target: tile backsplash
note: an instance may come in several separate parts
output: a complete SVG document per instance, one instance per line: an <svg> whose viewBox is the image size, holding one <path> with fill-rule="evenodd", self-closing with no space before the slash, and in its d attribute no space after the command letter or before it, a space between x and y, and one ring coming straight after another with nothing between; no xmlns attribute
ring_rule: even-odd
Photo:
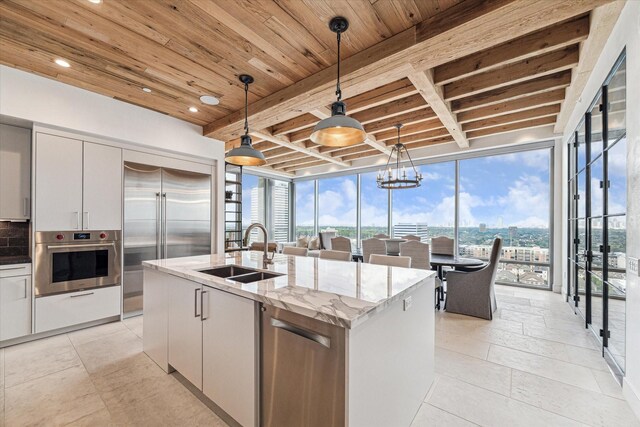
<svg viewBox="0 0 640 427"><path fill-rule="evenodd" d="M29 256L29 247L30 223L26 222L18 222L0 221L0 256Z"/></svg>

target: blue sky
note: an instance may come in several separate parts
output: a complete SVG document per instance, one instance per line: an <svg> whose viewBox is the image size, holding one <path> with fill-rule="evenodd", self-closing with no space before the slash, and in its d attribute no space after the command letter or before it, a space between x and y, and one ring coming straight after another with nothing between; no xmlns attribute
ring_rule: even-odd
<svg viewBox="0 0 640 427"><path fill-rule="evenodd" d="M477 226L480 222L490 226L548 227L549 207L549 149L472 159L461 161L460 181L460 226ZM393 224L423 222L433 226L453 226L455 211L454 187L455 183L455 167L453 161L419 167L424 177L421 188L393 191ZM354 175L320 180L320 225L355 225L356 193L356 180ZM376 188L374 172L362 176L362 222L364 226L374 225L385 226L387 222L387 191ZM298 183L296 198L298 225L313 225L313 181Z"/></svg>

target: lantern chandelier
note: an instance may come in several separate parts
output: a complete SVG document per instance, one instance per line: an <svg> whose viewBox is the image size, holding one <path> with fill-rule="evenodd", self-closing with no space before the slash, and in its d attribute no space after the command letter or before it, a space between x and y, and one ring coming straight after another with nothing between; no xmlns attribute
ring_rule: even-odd
<svg viewBox="0 0 640 427"><path fill-rule="evenodd" d="M366 133L361 123L354 119L346 115L346 106L342 99L342 94L340 86L340 56L341 34L348 29L349 24L346 18L342 17L333 17L329 24L329 28L337 34L337 74L336 91L337 101L332 104L331 109L331 116L322 120L316 124L310 138L312 142L320 145L334 147L345 147L362 143L366 137Z"/></svg>
<svg viewBox="0 0 640 427"><path fill-rule="evenodd" d="M261 166L267 163L262 152L253 148L251 137L249 134L248 113L248 85L254 82L253 76L243 74L239 76L239 80L244 84L245 98L245 121L244 126L245 134L241 136L241 145L229 151L225 157L225 161L230 164L238 166Z"/></svg>
<svg viewBox="0 0 640 427"><path fill-rule="evenodd" d="M378 188L394 190L395 189L406 189L419 187L421 185L422 175L414 165L406 147L400 141L400 131L402 124L395 125L398 133L397 142L393 147L384 171L380 170L376 179ZM414 177L411 179L407 176L407 172L405 166L400 167L400 163L402 156L404 150L413 170ZM395 172L393 169L392 157L394 156L394 152L396 157L395 164Z"/></svg>

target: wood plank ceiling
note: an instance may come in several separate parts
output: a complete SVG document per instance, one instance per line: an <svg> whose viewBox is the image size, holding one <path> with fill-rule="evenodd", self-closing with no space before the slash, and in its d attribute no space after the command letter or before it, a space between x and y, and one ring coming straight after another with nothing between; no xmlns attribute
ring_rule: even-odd
<svg viewBox="0 0 640 427"><path fill-rule="evenodd" d="M464 148L477 137L554 124L579 57L579 44L589 36L589 12L608 0L560 0L556 2L523 0L273 0L163 0L145 1L104 0L99 5L86 0L1 0L0 5L0 63L48 77L204 126L204 134L225 140L227 150L238 144L244 93L238 74L251 73L257 81L250 87L250 122L255 145L269 159L267 168L288 174L326 163L348 168L354 159L388 155L396 137L394 123L404 123L401 140L409 150L436 144L457 144ZM363 144L347 148L320 147L308 140L313 126L328 114L335 77L336 48L335 35L328 30L327 23L336 14L349 18L351 26L343 38L344 92L349 115L362 122L369 136ZM207 107L198 100L201 95L216 95L221 104ZM53 62L57 57L69 61L71 68L61 68Z"/></svg>

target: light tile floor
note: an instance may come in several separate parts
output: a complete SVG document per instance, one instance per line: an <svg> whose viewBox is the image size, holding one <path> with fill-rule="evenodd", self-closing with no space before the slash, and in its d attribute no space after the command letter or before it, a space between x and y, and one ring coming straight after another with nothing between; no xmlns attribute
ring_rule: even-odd
<svg viewBox="0 0 640 427"><path fill-rule="evenodd" d="M640 426L623 397L621 391L600 355L594 340L582 327L582 323L559 295L544 291L497 286L499 308L492 322L443 312L436 313L436 379L412 426L617 426ZM142 353L142 318L138 317L0 350L0 426L50 425L101 426L189 426L193 425L226 426L223 422L171 375L167 375Z"/></svg>

